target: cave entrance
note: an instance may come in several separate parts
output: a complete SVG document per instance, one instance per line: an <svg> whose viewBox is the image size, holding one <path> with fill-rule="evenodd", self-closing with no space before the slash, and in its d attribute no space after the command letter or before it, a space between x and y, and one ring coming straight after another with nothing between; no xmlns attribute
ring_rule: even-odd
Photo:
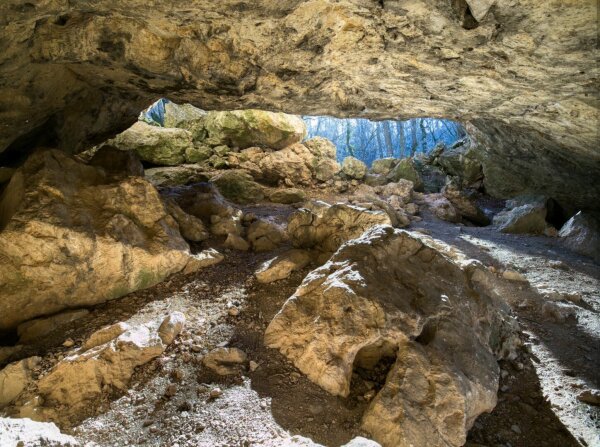
<svg viewBox="0 0 600 447"><path fill-rule="evenodd" d="M373 399L385 384L388 374L396 360L398 348L396 345L386 340L382 340L362 347L356 355L353 366L352 378L350 388L350 397L358 401L367 403Z"/></svg>
<svg viewBox="0 0 600 447"><path fill-rule="evenodd" d="M371 166L374 160L384 158L403 158L412 157L418 154L429 154L439 143L449 147L468 134L460 123L451 120L432 118L416 118L408 120L395 120L373 121L362 118L338 118L327 116L303 116L307 129L307 138L320 136L331 140L337 148L337 157L340 162L348 156L353 156Z"/></svg>

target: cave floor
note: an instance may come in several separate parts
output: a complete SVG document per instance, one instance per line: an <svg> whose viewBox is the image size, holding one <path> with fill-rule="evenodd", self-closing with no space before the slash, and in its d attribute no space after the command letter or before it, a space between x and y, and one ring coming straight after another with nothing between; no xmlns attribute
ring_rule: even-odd
<svg viewBox="0 0 600 447"><path fill-rule="evenodd" d="M288 279L269 284L258 284L252 275L260 264L289 247L266 253L241 252L224 249L220 240L213 239L193 247L197 251L211 246L226 254L223 262L190 275L177 275L156 286L95 307L87 317L74 323L59 338L49 337L23 354L43 356L42 369L48 369L69 350L61 345L67 336L77 345L99 327L120 321L141 322L173 310L180 310L188 316L184 333L159 358L137 369L128 390L108 390L94 407L74 420L58 421L61 428L89 446L161 445L176 446L280 446L293 435L305 436L327 446L338 446L358 435L368 435L360 430L360 417L368 404L360 390L362 377L356 377L352 394L347 399L331 396L301 375L279 352L263 347L262 338L265 328L310 269L293 273ZM479 417L469 435L468 446L556 446L599 445L599 409L577 401L576 396L585 388L599 388L600 265L559 248L556 238L500 234L491 227L466 227L441 221L424 212L423 221L412 224L409 230L422 231L458 247L471 256L501 271L506 267L522 272L530 283L500 280L503 295L512 307L524 332L525 349L517 362L503 363L498 405L493 412ZM241 348L257 366L255 370L232 376L217 376L200 367L200 355L218 346L229 346ZM549 286L561 292L578 292L583 300L574 306L576 316L560 324L545 318L541 310L544 300L535 290ZM260 216L283 222L295 208L285 205L264 204L244 208ZM313 196L330 200L347 198L318 191ZM219 397L210 399L210 393L218 387L223 392Z"/></svg>

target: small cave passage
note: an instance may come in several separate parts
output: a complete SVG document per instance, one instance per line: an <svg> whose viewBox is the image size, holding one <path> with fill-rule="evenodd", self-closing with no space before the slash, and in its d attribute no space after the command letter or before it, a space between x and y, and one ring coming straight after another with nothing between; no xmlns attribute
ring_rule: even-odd
<svg viewBox="0 0 600 447"><path fill-rule="evenodd" d="M362 118L338 118L327 116L303 116L307 129L307 138L320 136L331 140L337 148L337 157L340 162L348 156L352 156L371 166L374 160L388 157L399 158L405 158L414 156L418 154L429 154L440 142L448 147L468 135L460 123L451 120L431 118L416 118L408 120L395 120L373 121Z"/></svg>
<svg viewBox="0 0 600 447"><path fill-rule="evenodd" d="M387 341L381 341L361 348L354 360L349 399L358 403L367 403L373 399L385 384L388 374L396 360L398 347Z"/></svg>

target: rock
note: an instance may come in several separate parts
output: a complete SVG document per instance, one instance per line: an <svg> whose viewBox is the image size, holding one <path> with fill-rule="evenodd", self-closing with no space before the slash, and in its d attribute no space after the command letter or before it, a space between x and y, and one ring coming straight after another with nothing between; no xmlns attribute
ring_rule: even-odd
<svg viewBox="0 0 600 447"><path fill-rule="evenodd" d="M11 446L41 446L64 447L75 447L80 445L76 439L68 435L62 434L59 429L54 423L42 422L36 422L26 418L19 419L7 418L0 418L0 439L2 445Z"/></svg>
<svg viewBox="0 0 600 447"><path fill-rule="evenodd" d="M293 249L283 253L275 258L267 261L260 266L259 270L256 271L255 275L259 283L268 283L280 280L289 277L292 272L300 270L306 267L311 261L311 257L309 251L298 249Z"/></svg>
<svg viewBox="0 0 600 447"><path fill-rule="evenodd" d="M442 194L425 194L423 197L426 206L433 212L435 216L442 220L450 222L457 223L461 221L460 215L450 202L449 200L445 198Z"/></svg>
<svg viewBox="0 0 600 447"><path fill-rule="evenodd" d="M412 200L413 190L414 185L413 185L412 181L404 179L399 179L397 182L389 183L382 187L381 194L384 197L396 196L400 199L403 204L406 204Z"/></svg>
<svg viewBox="0 0 600 447"><path fill-rule="evenodd" d="M67 311L45 318L34 319L20 324L17 328L17 334L19 337L19 343L26 344L34 342L64 326L89 314L89 311L84 309L80 309L78 310Z"/></svg>
<svg viewBox="0 0 600 447"><path fill-rule="evenodd" d="M375 200L379 200L379 197L374 187L364 184L360 184L354 191L350 199L353 203L369 202Z"/></svg>
<svg viewBox="0 0 600 447"><path fill-rule="evenodd" d="M229 233L224 243L224 247L229 248L236 250L243 251L248 251L250 248L250 244L240 236L233 233Z"/></svg>
<svg viewBox="0 0 600 447"><path fill-rule="evenodd" d="M130 330L130 326L124 322L119 322L108 326L104 327L91 334L88 338L84 343L82 347L82 353L91 349L109 342L115 339L125 332Z"/></svg>
<svg viewBox="0 0 600 447"><path fill-rule="evenodd" d="M69 338L68 338L62 343L62 347L63 346L67 348L73 347L75 343L73 339Z"/></svg>
<svg viewBox="0 0 600 447"><path fill-rule="evenodd" d="M310 151L314 158L310 159L309 167L311 170L315 179L321 182L325 182L332 179L342 169L336 159L336 155L337 151L335 145L328 139L321 137L314 137L303 142L303 145Z"/></svg>
<svg viewBox="0 0 600 447"><path fill-rule="evenodd" d="M231 233L240 235L242 231L241 219L243 215L242 211L236 208L223 197L212 183L198 183L192 185L166 188L161 191L162 197L174 199L180 207L187 213L202 219L205 224L210 226L210 232L215 235L220 236L225 236Z"/></svg>
<svg viewBox="0 0 600 447"><path fill-rule="evenodd" d="M14 356L18 355L22 350L24 346L22 345L15 345L13 346L0 346L0 366L6 363Z"/></svg>
<svg viewBox="0 0 600 447"><path fill-rule="evenodd" d="M352 156L348 156L343 160L342 165L342 172L350 178L353 179L362 180L367 173L367 167L365 163L358 159Z"/></svg>
<svg viewBox="0 0 600 447"><path fill-rule="evenodd" d="M203 120L207 113L207 112L190 104L177 104L167 100L164 106L164 117L162 123L164 127L182 128L197 133L199 128L202 124Z"/></svg>
<svg viewBox="0 0 600 447"><path fill-rule="evenodd" d="M192 134L187 130L175 128L164 128L150 125L144 122L138 121L131 127L111 140L106 143L124 151L130 150L136 152L140 159L156 165L169 166L181 164L185 161L185 153L188 148L193 147Z"/></svg>
<svg viewBox="0 0 600 447"><path fill-rule="evenodd" d="M461 216L467 220L477 225L489 225L490 220L476 203L469 192L460 190L455 184L447 184L442 190L442 194L449 200L452 205Z"/></svg>
<svg viewBox="0 0 600 447"><path fill-rule="evenodd" d="M209 398L211 399L215 399L219 397L223 394L223 392L220 387L216 387L212 389L211 389L209 393Z"/></svg>
<svg viewBox="0 0 600 447"><path fill-rule="evenodd" d="M600 224L594 217L580 211L564 224L559 233L562 244L575 252L593 258L596 262L600 262Z"/></svg>
<svg viewBox="0 0 600 447"><path fill-rule="evenodd" d="M343 245L326 264L310 273L270 323L265 333L265 345L279 350L312 381L334 395L348 396L354 367L373 369L384 356L394 362L383 386L363 415L361 427L384 446L460 446L465 443L467 432L481 413L491 411L496 403L500 372L497 359L515 356L515 347L518 343L517 327L504 300L496 294L495 278L481 263L467 258L454 248L434 239L385 226L377 226Z"/></svg>
<svg viewBox="0 0 600 447"><path fill-rule="evenodd" d="M243 149L253 146L260 146L275 149L282 149L295 143L299 143L305 137L306 127L302 119L298 116L252 109L245 110L223 111L210 111L204 118L204 126L208 135L205 141L209 144L214 145L222 144Z"/></svg>
<svg viewBox="0 0 600 447"><path fill-rule="evenodd" d="M181 209L173 199L166 199L164 202L168 213L174 218L178 225L180 233L186 240L198 242L208 239L209 234L204 225L200 219L187 213Z"/></svg>
<svg viewBox="0 0 600 447"><path fill-rule="evenodd" d="M384 176L390 173L393 168L398 162L399 160L395 158L383 158L381 159L377 159L372 162L371 169L370 171L374 174L379 174Z"/></svg>
<svg viewBox="0 0 600 447"><path fill-rule="evenodd" d="M204 268L214 265L218 264L224 260L224 256L216 250L212 248L207 249L199 253L191 255L187 265L186 266L183 271L183 274L187 275L188 274L194 273Z"/></svg>
<svg viewBox="0 0 600 447"><path fill-rule="evenodd" d="M329 139L322 137L318 136L310 139L305 140L303 144L315 157L320 158L325 158L335 160L337 155L337 150L335 145Z"/></svg>
<svg viewBox="0 0 600 447"><path fill-rule="evenodd" d="M459 182L459 187L466 187L475 183L483 177L480 149L478 149L476 144L471 138L466 138L459 141L449 148L442 151L440 155L436 158L435 163L441 167L446 174L457 177Z"/></svg>
<svg viewBox="0 0 600 447"><path fill-rule="evenodd" d="M523 282L527 283L529 281L528 280L524 275L517 271L509 269L507 269L503 272L502 277L505 279L510 281Z"/></svg>
<svg viewBox="0 0 600 447"><path fill-rule="evenodd" d="M409 180L413 183L415 191L423 191L423 182L420 174L417 169L415 161L411 158L404 158L399 161L387 175L386 178L389 182L397 182L401 179Z"/></svg>
<svg viewBox="0 0 600 447"><path fill-rule="evenodd" d="M255 182L250 174L242 170L226 170L211 178L210 181L215 184L223 196L235 203L242 204L255 203L264 199L264 194L262 186Z"/></svg>
<svg viewBox="0 0 600 447"><path fill-rule="evenodd" d="M197 163L205 161L211 158L214 154L214 150L209 146L197 143L195 143L191 146L187 147L184 154L185 160L188 163Z"/></svg>
<svg viewBox="0 0 600 447"><path fill-rule="evenodd" d="M418 166L418 170L421 176L423 183L423 192L428 193L436 193L440 192L445 185L447 180L447 176L440 168L427 164L423 164Z"/></svg>
<svg viewBox="0 0 600 447"><path fill-rule="evenodd" d="M543 202L534 202L512 207L505 210L494 216L493 223L497 226L499 231L506 233L514 233L539 234L543 234L547 226L546 219L547 210Z"/></svg>
<svg viewBox="0 0 600 447"><path fill-rule="evenodd" d="M8 365L0 371L0 408L9 404L15 400L27 387L32 380L32 369L38 365L41 360L41 357L31 357L12 363Z"/></svg>
<svg viewBox="0 0 600 447"><path fill-rule="evenodd" d="M191 164L193 165L187 165L149 168L145 170L145 175L146 179L156 186L176 186L208 181L209 177L201 166Z"/></svg>
<svg viewBox="0 0 600 447"><path fill-rule="evenodd" d="M120 179L129 176L144 176L144 170L143 166L135 152L131 151L123 151L109 145L102 145L94 154L87 164L102 168L112 179Z"/></svg>
<svg viewBox="0 0 600 447"><path fill-rule="evenodd" d="M15 169L7 167L0 167L0 184L8 182L11 178L15 171Z"/></svg>
<svg viewBox="0 0 600 447"><path fill-rule="evenodd" d="M288 222L288 234L294 246L298 248L316 248L325 252L335 252L342 243L359 236L367 229L379 224L391 224L390 218L386 213L379 211L371 211L358 207L339 203L332 205L317 201L310 201L302 208L291 215Z"/></svg>
<svg viewBox="0 0 600 447"><path fill-rule="evenodd" d="M282 150L266 153L258 162L260 173L259 179L267 183L275 185L286 181L287 180L293 185L307 185L311 184L313 175L310 168L314 159L313 154L304 146L298 143L287 147Z"/></svg>
<svg viewBox="0 0 600 447"><path fill-rule="evenodd" d="M247 238L251 245L254 251L259 252L274 250L276 248L283 242L285 234L276 224L260 219L255 221L248 227L247 234Z"/></svg>
<svg viewBox="0 0 600 447"><path fill-rule="evenodd" d="M577 398L580 401L591 405L598 406L600 405L600 390L585 390L578 395Z"/></svg>
<svg viewBox="0 0 600 447"><path fill-rule="evenodd" d="M569 319L577 319L577 306L562 303L558 302L545 302L542 306L542 316L547 319L554 322L559 323L563 323Z"/></svg>
<svg viewBox="0 0 600 447"><path fill-rule="evenodd" d="M334 178L335 175L341 171L341 167L339 163L335 160L326 158L315 158L312 163L312 167L313 175L315 179L321 182L326 182Z"/></svg>
<svg viewBox="0 0 600 447"><path fill-rule="evenodd" d="M182 328L183 322L181 313L176 312L164 318L130 328L113 339L77 354L66 357L55 365L48 374L42 377L38 383L38 390L46 399L49 406L60 404L64 406L63 414L78 415L98 398L105 387L114 387L121 390L125 390L135 368L161 355L167 347L165 343L173 340ZM97 340L105 337L92 334ZM108 330L102 329L105 335ZM112 333L117 334L119 330Z"/></svg>
<svg viewBox="0 0 600 447"><path fill-rule="evenodd" d="M219 375L230 375L239 373L241 369L247 360L247 355L241 350L237 348L220 348L216 348L205 355L202 361L203 365Z"/></svg>
<svg viewBox="0 0 600 447"><path fill-rule="evenodd" d="M305 200L306 198L305 192L301 189L295 188L285 188L283 189L277 189L268 194L269 201L274 202L272 203L291 204L301 202Z"/></svg>
<svg viewBox="0 0 600 447"><path fill-rule="evenodd" d="M114 183L108 183L104 171L78 162L56 149L34 153L14 175L0 199L0 272L0 329L15 328L19 323L44 315L52 314L67 308L82 307L104 302L153 285L186 266L189 258L189 247L180 234L176 222L167 212L159 194L149 182L139 177L130 177Z"/></svg>

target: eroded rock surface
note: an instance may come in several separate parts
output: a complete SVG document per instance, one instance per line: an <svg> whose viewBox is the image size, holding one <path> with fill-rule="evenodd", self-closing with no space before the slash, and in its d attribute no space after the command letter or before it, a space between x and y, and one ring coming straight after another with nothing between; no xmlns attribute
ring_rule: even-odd
<svg viewBox="0 0 600 447"><path fill-rule="evenodd" d="M455 249L433 239L384 226L375 226L359 237L344 244L326 264L310 273L268 326L265 335L266 346L277 348L313 381L331 393L343 396L349 395L354 367L372 368L384 357L396 358L385 383L363 416L363 428L384 446L430 445L435 446L460 446L464 444L467 432L479 414L494 409L499 378L497 359L512 355L517 340L507 306L495 293L493 276L478 262L467 258Z"/></svg>
<svg viewBox="0 0 600 447"><path fill-rule="evenodd" d="M189 247L180 234L176 222L167 212L159 194L150 183L139 177L128 177L118 182L108 183L104 171L75 161L61 151L50 150L36 153L13 175L0 200L0 273L0 329L11 328L24 321L43 315L55 313L66 308L87 306L122 296L132 291L151 286L185 267L189 258Z"/></svg>

